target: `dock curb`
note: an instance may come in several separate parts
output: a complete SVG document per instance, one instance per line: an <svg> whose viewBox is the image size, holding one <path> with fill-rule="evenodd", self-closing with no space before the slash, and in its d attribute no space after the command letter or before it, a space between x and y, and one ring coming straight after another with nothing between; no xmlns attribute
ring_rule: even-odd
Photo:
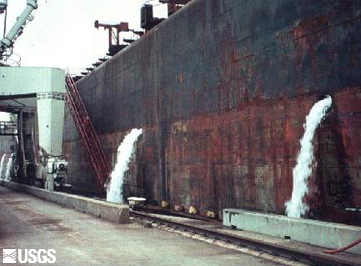
<svg viewBox="0 0 361 266"><path fill-rule="evenodd" d="M23 192L36 197L42 199L70 208L74 209L81 212L90 214L97 217L113 222L121 224L129 223L129 206L125 205L117 204L99 200L92 199L76 195L69 194L61 192L52 192L42 189L25 185L7 181L0 181L0 185L12 189L16 191Z"/></svg>

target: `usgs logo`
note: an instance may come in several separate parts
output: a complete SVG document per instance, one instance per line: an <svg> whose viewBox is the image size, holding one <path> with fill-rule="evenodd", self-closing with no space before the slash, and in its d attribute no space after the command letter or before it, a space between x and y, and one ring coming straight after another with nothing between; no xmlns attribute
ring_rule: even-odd
<svg viewBox="0 0 361 266"><path fill-rule="evenodd" d="M14 263L12 264L19 263L23 264L26 263L31 263L29 264L36 263L44 264L47 263L54 263L56 262L56 258L54 254L57 252L53 249L46 250L44 249L35 250L37 249L3 249L3 263Z"/></svg>

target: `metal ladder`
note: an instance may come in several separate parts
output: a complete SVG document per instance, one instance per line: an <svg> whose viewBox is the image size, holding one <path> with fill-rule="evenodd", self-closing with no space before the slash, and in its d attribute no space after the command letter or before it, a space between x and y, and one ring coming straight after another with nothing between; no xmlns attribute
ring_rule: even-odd
<svg viewBox="0 0 361 266"><path fill-rule="evenodd" d="M85 107L73 78L69 75L66 76L67 104L67 105L73 117L76 126L83 143L85 147L93 169L97 179L97 183L100 189L104 189L104 183L109 180L110 174L110 166L95 130L91 122Z"/></svg>

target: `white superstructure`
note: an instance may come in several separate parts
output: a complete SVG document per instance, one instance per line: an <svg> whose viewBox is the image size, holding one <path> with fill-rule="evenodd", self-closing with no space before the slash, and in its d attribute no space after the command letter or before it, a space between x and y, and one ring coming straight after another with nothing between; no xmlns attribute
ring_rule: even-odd
<svg viewBox="0 0 361 266"><path fill-rule="evenodd" d="M65 87L65 73L62 69L50 68L28 67L0 67L0 109L6 111L15 113L30 112L35 113L35 121L37 121L36 131L39 153L34 157L46 157L46 170L38 169L41 164L37 166L36 174L39 179L44 178L46 172L46 187L52 191L54 184L53 180L60 177L63 178L62 173L65 174L67 163L59 158L62 154L62 148L66 94ZM44 162L45 158L39 158ZM61 170L57 165L61 166Z"/></svg>

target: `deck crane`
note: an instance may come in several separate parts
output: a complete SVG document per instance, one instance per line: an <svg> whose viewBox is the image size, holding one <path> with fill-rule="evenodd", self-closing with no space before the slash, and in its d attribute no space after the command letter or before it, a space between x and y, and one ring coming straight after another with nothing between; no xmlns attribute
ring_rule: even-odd
<svg viewBox="0 0 361 266"><path fill-rule="evenodd" d="M21 35L24 27L28 21L32 18L31 14L35 8L36 10L38 6L37 4L37 0L27 0L27 4L26 7L13 26L3 39L0 42L0 59L4 58L4 54L7 50L12 48L14 42L17 38L17 37ZM0 10L5 10L7 7L7 0L5 1L2 0L0 3Z"/></svg>

